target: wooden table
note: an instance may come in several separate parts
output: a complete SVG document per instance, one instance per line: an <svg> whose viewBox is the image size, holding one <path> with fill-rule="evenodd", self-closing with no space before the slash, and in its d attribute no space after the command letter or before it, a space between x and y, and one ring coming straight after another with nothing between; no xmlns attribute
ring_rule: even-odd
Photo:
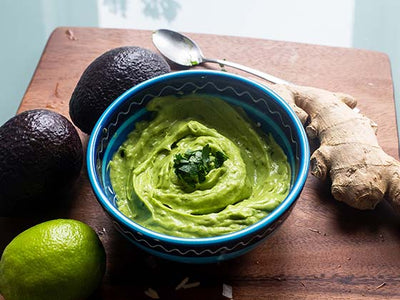
<svg viewBox="0 0 400 300"><path fill-rule="evenodd" d="M91 299L148 299L144 292L149 288L156 290L161 299L227 299L223 294L223 285L232 287L233 299L400 299L400 218L385 204L379 205L375 211L358 211L336 201L331 197L328 184L319 181L310 175L305 188L292 213L277 233L255 250L234 260L212 265L185 265L162 260L141 251L124 239L116 231L96 200L90 186L85 167L64 208L42 215L0 218L0 250L2 251L15 235L38 222L55 218L73 218L86 222L97 231L107 251L107 271L102 285ZM382 53L354 49L329 47L256 39L198 34L190 34L201 46L208 57L224 58L244 64L296 83L349 93L358 98L361 111L379 124L378 138L384 150L396 158L398 154L392 79L388 57ZM71 94L81 74L91 61L108 49L125 45L137 45L156 51L152 44L150 31L81 28L58 28L51 35L35 73L20 106L19 111L37 108L47 108L59 112L68 118L68 105ZM199 282L200 286L176 291L175 288L185 277L189 277L189 282ZM87 136L81 133L82 140L86 148ZM228 72L241 73L229 68ZM212 69L219 66L205 66Z"/></svg>

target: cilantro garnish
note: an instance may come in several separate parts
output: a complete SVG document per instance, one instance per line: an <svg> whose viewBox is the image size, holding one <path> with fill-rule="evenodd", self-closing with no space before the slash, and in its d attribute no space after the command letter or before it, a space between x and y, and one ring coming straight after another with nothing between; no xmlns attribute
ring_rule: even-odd
<svg viewBox="0 0 400 300"><path fill-rule="evenodd" d="M210 146L207 144L202 149L193 151L191 150L186 151L184 154L179 154L175 155L174 162L175 173L181 181L185 183L189 186L194 188L196 184L204 182L207 174L213 169L220 168L228 157L224 153L220 151L212 151Z"/></svg>

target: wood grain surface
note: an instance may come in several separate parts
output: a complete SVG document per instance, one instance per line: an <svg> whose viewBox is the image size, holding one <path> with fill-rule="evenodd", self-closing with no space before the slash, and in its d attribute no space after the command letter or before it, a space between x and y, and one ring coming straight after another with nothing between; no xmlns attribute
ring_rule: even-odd
<svg viewBox="0 0 400 300"><path fill-rule="evenodd" d="M383 202L373 211L358 211L336 201L331 197L328 184L309 176L304 190L289 218L273 236L253 251L236 259L218 264L204 265L189 265L170 262L152 256L138 249L123 238L116 231L96 200L89 183L85 166L78 181L64 202L56 209L39 214L17 217L0 217L0 252L21 231L41 221L60 217L78 219L90 225L99 235L107 252L107 271L102 285L90 299L150 299L144 294L149 287L157 291L161 299L229 299L223 295L223 286L232 287L233 299L255 300L260 299L400 299L400 218ZM378 139L384 150L398 159L398 142L396 133L392 78L388 57L382 53L346 48L339 48L247 38L196 34L189 34L201 47L206 57L223 58L249 66L298 84L313 86L351 94L359 100L359 107L364 114L379 124ZM151 31L84 28L70 28L76 40L66 33L68 28L57 28L50 37L34 75L19 108L19 112L36 108L47 108L58 112L69 118L68 107L70 96L83 71L95 58L111 48L128 45L135 45L157 51L151 43ZM199 286L187 289L174 289L187 276L190 282L199 282ZM85 148L89 137L80 133ZM214 65L206 65L201 68L219 69ZM229 72L250 76L228 68Z"/></svg>

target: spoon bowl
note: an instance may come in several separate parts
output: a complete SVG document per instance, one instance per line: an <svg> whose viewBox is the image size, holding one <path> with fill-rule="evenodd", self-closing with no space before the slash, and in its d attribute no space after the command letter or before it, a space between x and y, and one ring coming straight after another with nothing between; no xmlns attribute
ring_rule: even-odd
<svg viewBox="0 0 400 300"><path fill-rule="evenodd" d="M204 57L198 45L194 41L187 37L177 32L169 30L163 29L159 29L153 33L153 43L162 54L164 56L171 61L181 66L185 66L190 67L195 66L200 64L204 62Z"/></svg>

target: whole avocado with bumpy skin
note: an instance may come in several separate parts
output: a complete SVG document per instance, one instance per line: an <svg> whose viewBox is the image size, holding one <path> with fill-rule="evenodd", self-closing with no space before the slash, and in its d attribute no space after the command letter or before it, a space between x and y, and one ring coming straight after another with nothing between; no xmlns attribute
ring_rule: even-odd
<svg viewBox="0 0 400 300"><path fill-rule="evenodd" d="M8 214L17 211L24 211L33 207L40 207L50 196L57 200L59 194L72 185L75 180L79 176L83 161L83 153L82 144L77 131L71 122L59 113L45 109L36 109L23 112L11 118L0 127L0 214Z"/></svg>
<svg viewBox="0 0 400 300"><path fill-rule="evenodd" d="M170 67L166 61L159 55L147 49L133 46L127 46L109 50L94 60L86 69L83 73L72 94L69 105L69 113L73 123L85 133L90 134L94 126L98 119L107 107L119 96L128 89L148 79L170 72Z"/></svg>

